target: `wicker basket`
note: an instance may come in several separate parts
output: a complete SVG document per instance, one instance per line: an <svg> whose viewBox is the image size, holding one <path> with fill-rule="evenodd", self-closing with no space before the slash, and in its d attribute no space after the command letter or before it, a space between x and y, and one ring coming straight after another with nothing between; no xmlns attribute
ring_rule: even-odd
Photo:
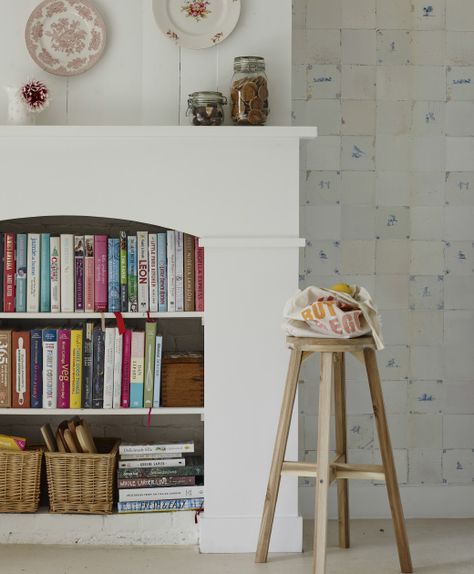
<svg viewBox="0 0 474 574"><path fill-rule="evenodd" d="M98 454L45 452L48 488L51 513L107 514L112 512L118 447L120 441L116 439L95 439Z"/></svg>
<svg viewBox="0 0 474 574"><path fill-rule="evenodd" d="M39 504L42 450L40 447L21 451L0 450L0 512L5 513L9 512L20 513L32 513L37 511Z"/></svg>

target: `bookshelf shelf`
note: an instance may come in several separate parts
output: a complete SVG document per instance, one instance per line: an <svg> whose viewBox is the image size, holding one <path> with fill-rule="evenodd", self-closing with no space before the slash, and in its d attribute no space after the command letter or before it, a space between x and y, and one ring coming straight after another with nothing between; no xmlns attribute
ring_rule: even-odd
<svg viewBox="0 0 474 574"><path fill-rule="evenodd" d="M35 409L13 408L0 409L0 416L9 416L13 415L30 416L63 416L85 415L90 416L94 415L101 416L107 415L114 416L139 416L148 415L149 409L145 408L113 409L45 409L41 408ZM204 407L168 407L166 408L154 408L150 411L152 416L159 415L204 415Z"/></svg>
<svg viewBox="0 0 474 574"><path fill-rule="evenodd" d="M68 313L50 313L46 312L38 313L21 313L17 312L11 313L0 312L0 320L10 319L25 320L54 320L75 319L80 320L101 319L102 315L106 319L115 319L114 313L101 313L97 312L91 313L82 313L78 312ZM204 318L204 312L155 312L148 314L152 318L180 319L189 318ZM147 313L139 312L131 313L127 312L122 313L123 319L147 319Z"/></svg>

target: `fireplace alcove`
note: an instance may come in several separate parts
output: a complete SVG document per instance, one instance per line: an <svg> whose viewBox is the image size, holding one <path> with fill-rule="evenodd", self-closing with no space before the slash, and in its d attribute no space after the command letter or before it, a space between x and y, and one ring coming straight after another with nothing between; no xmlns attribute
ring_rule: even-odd
<svg viewBox="0 0 474 574"><path fill-rule="evenodd" d="M169 426L182 438L187 431L203 441L205 457L206 510L196 526L190 513L95 517L41 514L37 515L0 515L0 542L75 542L124 544L199 543L202 552L251 552L255 549L288 355L281 326L282 305L298 288L299 249L305 244L299 237L300 140L315 138L316 128L267 127L262 129L169 127L0 127L0 227L39 223L43 231L50 225L95 225L100 217L99 229L103 230L132 221L134 230L161 227L181 230L200 237L205 250L205 311L203 316L167 319L171 330L189 328L205 351L205 406L203 412L152 417L158 433ZM279 498L271 551L302 551L302 526L298 511L296 478L285 478ZM96 426L143 426L144 417L113 415L96 419ZM294 428L288 444L287 458L297 458L297 434ZM31 425L36 417L15 414L14 425ZM0 411L0 429L14 421Z"/></svg>

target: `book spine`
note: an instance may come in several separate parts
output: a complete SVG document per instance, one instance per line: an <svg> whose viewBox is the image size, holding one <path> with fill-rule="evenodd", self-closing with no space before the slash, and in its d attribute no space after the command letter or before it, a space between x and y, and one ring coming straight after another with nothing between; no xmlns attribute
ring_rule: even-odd
<svg viewBox="0 0 474 574"><path fill-rule="evenodd" d="M92 408L93 400L93 340L94 324L91 322L86 322L84 330L84 350L83 367L84 371L82 393L82 408Z"/></svg>
<svg viewBox="0 0 474 574"><path fill-rule="evenodd" d="M128 239L128 308L129 312L138 312L138 289L137 266L137 238L134 236L129 236Z"/></svg>
<svg viewBox="0 0 474 574"><path fill-rule="evenodd" d="M145 329L145 356L144 387L144 408L151 408L153 405L154 377L155 359L155 351L157 326L156 322L147 322Z"/></svg>
<svg viewBox="0 0 474 574"><path fill-rule="evenodd" d="M40 234L30 233L28 237L27 268L27 312L31 313L35 313L39 312L40 277Z"/></svg>
<svg viewBox="0 0 474 574"><path fill-rule="evenodd" d="M204 505L204 498L200 497L201 498L187 499L153 500L151 501L118 502L118 513L135 513L158 512L197 510L202 509Z"/></svg>
<svg viewBox="0 0 474 574"><path fill-rule="evenodd" d="M17 234L17 251L16 274L16 312L26 312L27 310L26 304L27 286L27 245L28 241L27 234ZM4 277L1 274L0 277Z"/></svg>
<svg viewBox="0 0 474 574"><path fill-rule="evenodd" d="M196 486L184 487L174 486L172 487L146 488L120 489L119 492L119 502L131 502L157 500L182 499L189 498L204 498L204 486Z"/></svg>
<svg viewBox="0 0 474 574"><path fill-rule="evenodd" d="M204 312L204 248L199 245L199 239L195 237L195 290L196 302L195 307L197 312Z"/></svg>
<svg viewBox="0 0 474 574"><path fill-rule="evenodd" d="M43 332L43 408L56 408L57 398L57 367L58 359L57 336L57 331L53 329L45 329Z"/></svg>
<svg viewBox="0 0 474 574"><path fill-rule="evenodd" d="M121 400L121 408L130 408L130 386L131 364L131 350L132 330L127 329L123 335L122 353L123 357L122 360L122 377Z"/></svg>
<svg viewBox="0 0 474 574"><path fill-rule="evenodd" d="M42 338L42 329L35 329L31 331L30 344L31 350L30 354L31 368L30 378L31 386L31 408L42 408L43 378L43 361Z"/></svg>
<svg viewBox="0 0 474 574"><path fill-rule="evenodd" d="M108 281L107 276L108 266L107 243L107 235L95 235L94 240L94 263L95 261L94 278L95 285L94 294L94 299L95 311L99 312L103 312L107 311L107 301Z"/></svg>
<svg viewBox="0 0 474 574"><path fill-rule="evenodd" d="M40 312L51 312L51 293L50 270L50 233L42 233L40 239L41 243L40 250Z"/></svg>
<svg viewBox="0 0 474 574"><path fill-rule="evenodd" d="M167 248L166 233L157 233L157 248L158 270L158 308L159 312L166 312L168 308L167 305Z"/></svg>
<svg viewBox="0 0 474 574"><path fill-rule="evenodd" d="M142 453L140 454L120 454L120 460L145 460L166 459L176 459L178 455L182 453Z"/></svg>
<svg viewBox="0 0 474 574"><path fill-rule="evenodd" d="M74 238L74 290L75 312L85 312L85 276L84 245L84 236L76 235Z"/></svg>
<svg viewBox="0 0 474 574"><path fill-rule="evenodd" d="M150 233L148 239L149 276L149 308L150 312L158 312L158 269L157 246L157 233Z"/></svg>
<svg viewBox="0 0 474 574"><path fill-rule="evenodd" d="M105 343L105 334L100 327L94 328L93 341L93 351L94 355L93 360L93 395L92 408L103 408L104 388L104 365Z"/></svg>
<svg viewBox="0 0 474 574"><path fill-rule="evenodd" d="M178 467L185 466L185 458L177 458L175 459L170 459L140 460L125 460L119 461L119 468L143 468L166 467Z"/></svg>
<svg viewBox="0 0 474 574"><path fill-rule="evenodd" d="M175 232L172 230L168 230L167 233L167 296L168 312L172 312L176 311L176 262L175 239Z"/></svg>
<svg viewBox="0 0 474 574"><path fill-rule="evenodd" d="M122 312L128 312L128 267L127 246L127 236L125 231L120 231L120 307Z"/></svg>
<svg viewBox="0 0 474 574"><path fill-rule="evenodd" d="M184 310L187 312L191 312L195 311L195 264L194 241L194 237L188 234L184 234Z"/></svg>
<svg viewBox="0 0 474 574"><path fill-rule="evenodd" d="M104 381L103 404L103 408L110 409L113 405L114 370L114 361L115 337L116 329L113 327L107 327L105 331L104 369Z"/></svg>
<svg viewBox="0 0 474 574"><path fill-rule="evenodd" d="M86 235L84 238L85 247L84 270L84 288L85 310L87 312L94 312L95 306L94 289L95 291L95 280L94 247L94 235Z"/></svg>
<svg viewBox="0 0 474 574"><path fill-rule="evenodd" d="M149 286L148 288L149 278L148 251L148 232L137 232L137 255L138 277L138 310L141 312L147 312L149 309Z"/></svg>
<svg viewBox="0 0 474 574"><path fill-rule="evenodd" d="M0 312L4 312L4 280L3 282L4 274L4 233L0 233Z"/></svg>
<svg viewBox="0 0 474 574"><path fill-rule="evenodd" d="M120 297L120 243L118 238L109 238L108 241L108 312L120 312L121 308Z"/></svg>
<svg viewBox="0 0 474 574"><path fill-rule="evenodd" d="M81 408L82 402L82 394L83 348L83 331L80 329L73 329L70 333L71 344L70 363L70 408L75 409Z"/></svg>
<svg viewBox="0 0 474 574"><path fill-rule="evenodd" d="M176 267L176 277L175 284L176 294L175 298L176 310L178 312L184 311L184 256L183 233L179 231L175 231Z"/></svg>
<svg viewBox="0 0 474 574"><path fill-rule="evenodd" d="M60 276L61 288L61 312L74 312L74 236L70 234L60 234L61 270Z"/></svg>
<svg viewBox="0 0 474 574"><path fill-rule="evenodd" d="M114 363L113 372L113 408L116 409L120 408L121 404L122 376L122 363L123 341L124 335L119 333L119 331L116 327L115 332Z"/></svg>
<svg viewBox="0 0 474 574"><path fill-rule="evenodd" d="M195 477L191 476L172 476L170 477L146 478L118 479L117 484L118 488L123 488L127 489L136 488L154 488L159 487L182 486L194 486L196 481Z"/></svg>
<svg viewBox="0 0 474 574"><path fill-rule="evenodd" d="M130 407L135 408L143 408L144 382L144 361L145 339L145 334L142 332L134 331L132 333L131 356L130 394Z"/></svg>
<svg viewBox="0 0 474 574"><path fill-rule="evenodd" d="M194 452L194 441L190 441L186 442L163 444L121 444L119 447L119 451L120 455L140 455L144 454L151 455L155 454L159 455L164 454L177 454L188 453L190 454Z"/></svg>
<svg viewBox="0 0 474 574"><path fill-rule="evenodd" d="M155 364L154 379L154 383L153 408L159 408L161 404L161 373L162 357L163 337L157 334L155 342Z"/></svg>
<svg viewBox="0 0 474 574"><path fill-rule="evenodd" d="M69 408L70 404L70 369L71 347L71 334L69 330L63 329L59 329L57 336L57 354L58 358L57 375L57 408Z"/></svg>
<svg viewBox="0 0 474 574"><path fill-rule="evenodd" d="M12 334L10 330L2 330L0 333L0 407L4 408L7 407L11 407L11 381L12 365L11 367L12 359Z"/></svg>
<svg viewBox="0 0 474 574"><path fill-rule="evenodd" d="M50 288L51 312L58 313L61 311L61 288L60 271L61 267L60 246L60 237L50 237L50 260L49 264L50 278Z"/></svg>
<svg viewBox="0 0 474 574"><path fill-rule="evenodd" d="M28 331L24 332L14 332L12 334L12 346L13 350L12 357L12 407L17 408L30 408L30 334Z"/></svg>
<svg viewBox="0 0 474 574"><path fill-rule="evenodd" d="M11 233L5 233L4 238L4 274L3 278L4 284L4 312L15 312L15 275L16 271L15 252L15 234Z"/></svg>
<svg viewBox="0 0 474 574"><path fill-rule="evenodd" d="M203 476L204 472L204 468L202 464L198 464L194 465L190 465L173 467L132 468L119 468L117 471L117 478L149 478L179 476Z"/></svg>

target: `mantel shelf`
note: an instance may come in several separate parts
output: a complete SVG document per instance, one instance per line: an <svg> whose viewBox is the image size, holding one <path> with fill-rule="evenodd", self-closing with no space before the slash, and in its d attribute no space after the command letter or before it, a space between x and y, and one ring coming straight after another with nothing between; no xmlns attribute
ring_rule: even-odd
<svg viewBox="0 0 474 574"><path fill-rule="evenodd" d="M281 126L248 127L236 126L201 127L191 126L54 126L22 126L0 125L0 138L9 138L20 137L24 138L39 137L47 138L51 137L70 138L106 138L115 137L138 138L200 138L204 139L229 138L263 139L267 138L276 139L282 138L305 139L313 139L317 137L317 127Z"/></svg>
<svg viewBox="0 0 474 574"><path fill-rule="evenodd" d="M24 313L16 312L10 313L0 312L0 320L10 319L31 320L58 320L73 319L80 320L101 319L102 315L106 319L115 319L114 313L85 312L65 313L52 313L48 312L32 313ZM195 318L204 318L204 312L149 312L150 318L172 319ZM121 316L125 319L146 319L149 314L142 312L123 312Z"/></svg>
<svg viewBox="0 0 474 574"><path fill-rule="evenodd" d="M99 416L107 415L114 416L139 416L148 415L150 409L146 408L103 409L54 409L32 408L27 409L23 408L2 408L0 411L0 416L9 416L13 415L30 416L72 416L76 415ZM161 408L155 408L151 409L151 415L204 415L204 407L163 407Z"/></svg>

